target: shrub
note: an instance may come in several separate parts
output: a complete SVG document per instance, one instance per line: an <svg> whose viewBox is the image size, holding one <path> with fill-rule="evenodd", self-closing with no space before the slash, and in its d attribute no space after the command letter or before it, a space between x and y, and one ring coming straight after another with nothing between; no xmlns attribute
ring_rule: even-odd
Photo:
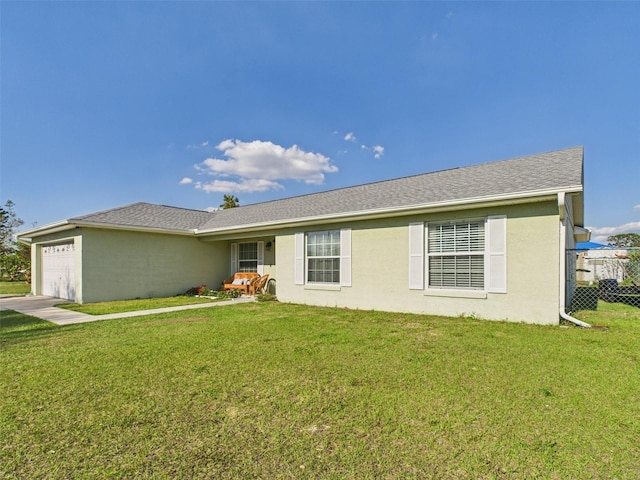
<svg viewBox="0 0 640 480"><path fill-rule="evenodd" d="M191 296L216 296L217 292L214 291L209 288L204 284L201 285L197 287L193 287L186 291L184 295Z"/></svg>
<svg viewBox="0 0 640 480"><path fill-rule="evenodd" d="M242 295L242 291L238 289L231 289L227 291L222 291L214 292L215 295L220 299L232 299L240 297Z"/></svg>
<svg viewBox="0 0 640 480"><path fill-rule="evenodd" d="M256 296L257 301L262 302L268 302L277 301L277 297L275 295L268 293L263 293Z"/></svg>

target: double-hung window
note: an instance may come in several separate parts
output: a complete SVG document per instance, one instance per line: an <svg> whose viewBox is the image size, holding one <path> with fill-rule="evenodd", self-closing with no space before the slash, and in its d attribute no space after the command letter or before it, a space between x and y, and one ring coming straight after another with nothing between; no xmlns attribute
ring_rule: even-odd
<svg viewBox="0 0 640 480"><path fill-rule="evenodd" d="M264 268L264 241L256 241L258 242L231 243L230 248L231 259L230 260L230 269L232 274L238 272L256 272L262 275Z"/></svg>
<svg viewBox="0 0 640 480"><path fill-rule="evenodd" d="M332 230L332 231L312 232L308 233L306 239L307 283L327 283L340 284L340 230Z"/></svg>
<svg viewBox="0 0 640 480"><path fill-rule="evenodd" d="M495 293L506 293L507 283L506 240L507 217L502 214L479 219L427 223L419 222L409 224L409 288L431 290L434 294L438 291L451 290L463 291L468 290Z"/></svg>
<svg viewBox="0 0 640 480"><path fill-rule="evenodd" d="M483 290L485 279L485 224L484 220L444 223L428 224L427 246L428 270L428 288L446 288Z"/></svg>
<svg viewBox="0 0 640 480"><path fill-rule="evenodd" d="M257 272L258 264L258 245L256 241L251 243L238 243L238 272Z"/></svg>
<svg viewBox="0 0 640 480"><path fill-rule="evenodd" d="M305 233L301 232L295 234L295 284L303 285L351 286L351 229L344 228L339 230L314 231Z"/></svg>

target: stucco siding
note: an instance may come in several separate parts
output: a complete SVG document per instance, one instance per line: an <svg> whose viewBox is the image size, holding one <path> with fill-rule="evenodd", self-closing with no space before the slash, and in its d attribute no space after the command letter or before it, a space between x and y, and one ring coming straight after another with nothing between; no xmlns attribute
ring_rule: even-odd
<svg viewBox="0 0 640 480"><path fill-rule="evenodd" d="M160 297L182 293L189 288L203 284L216 287L225 275L228 268L228 257L226 245L219 243L206 243L192 237L172 235L95 229L83 229L82 270L82 302L93 302L120 299Z"/></svg>
<svg viewBox="0 0 640 480"><path fill-rule="evenodd" d="M281 301L316 305L446 315L451 316L466 315L480 318L546 324L558 324L559 258L559 234L557 205L554 201L529 204L403 217L343 224L338 223L315 228L305 228L304 232L327 229L351 228L351 246L352 287L305 285L295 285L294 233L302 229L285 231L276 238L278 297ZM440 291L409 289L409 223L482 218L491 215L507 215L507 294L486 293L479 298L473 298L478 293L449 292L450 296Z"/></svg>

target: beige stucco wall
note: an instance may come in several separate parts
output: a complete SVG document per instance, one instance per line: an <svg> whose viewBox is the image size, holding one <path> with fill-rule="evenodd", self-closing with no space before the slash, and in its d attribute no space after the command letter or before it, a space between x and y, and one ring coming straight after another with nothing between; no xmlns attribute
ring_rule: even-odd
<svg viewBox="0 0 640 480"><path fill-rule="evenodd" d="M453 316L468 315L482 318L544 324L557 324L559 303L559 222L557 202L551 201L538 203L424 215L344 224L339 223L304 229L308 231L350 227L352 231L352 287L323 287L294 285L294 233L302 229L286 231L276 237L277 273L277 295L280 301L327 306L434 314ZM424 290L410 290L408 286L409 268L409 223L439 221L484 217L490 215L507 215L507 294L486 294L486 298L465 298L464 292L457 296L435 296Z"/></svg>
<svg viewBox="0 0 640 480"><path fill-rule="evenodd" d="M228 271L228 247L222 243L205 243L193 237L173 235L92 229L83 229L82 268L82 302L92 302L119 299L160 297L182 293L192 287L204 284L216 289Z"/></svg>
<svg viewBox="0 0 640 480"><path fill-rule="evenodd" d="M32 247L33 279L39 279L41 272L40 252L43 245L70 240L75 241L75 262L76 302L82 303L135 298L147 298L179 294L192 287L204 284L216 289L228 274L229 266L228 242L203 242L196 237L115 230L78 228L71 231L73 236L67 231L38 238ZM42 293L37 281L32 288L34 294Z"/></svg>

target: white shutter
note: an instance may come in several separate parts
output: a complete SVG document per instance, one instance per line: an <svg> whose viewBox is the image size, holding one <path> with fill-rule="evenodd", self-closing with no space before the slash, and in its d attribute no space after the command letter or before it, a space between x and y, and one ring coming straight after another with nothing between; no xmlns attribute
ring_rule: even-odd
<svg viewBox="0 0 640 480"><path fill-rule="evenodd" d="M411 223L409 226L409 289L424 289L424 233L425 227L424 223Z"/></svg>
<svg viewBox="0 0 640 480"><path fill-rule="evenodd" d="M257 244L257 272L260 276L264 274L264 242L262 241L258 241Z"/></svg>
<svg viewBox="0 0 640 480"><path fill-rule="evenodd" d="M506 231L507 217L504 215L487 217L486 252L486 279L487 291L493 293L507 293L507 261L506 248L507 244L506 235Z"/></svg>
<svg viewBox="0 0 640 480"><path fill-rule="evenodd" d="M298 232L294 236L295 244L294 250L295 252L295 271L294 280L295 284L300 285L304 284L304 233Z"/></svg>
<svg viewBox="0 0 640 480"><path fill-rule="evenodd" d="M238 270L238 244L233 242L230 246L231 257L230 262L231 270L230 274L235 274Z"/></svg>
<svg viewBox="0 0 640 480"><path fill-rule="evenodd" d="M352 286L351 263L351 229L345 228L340 231L340 286Z"/></svg>

